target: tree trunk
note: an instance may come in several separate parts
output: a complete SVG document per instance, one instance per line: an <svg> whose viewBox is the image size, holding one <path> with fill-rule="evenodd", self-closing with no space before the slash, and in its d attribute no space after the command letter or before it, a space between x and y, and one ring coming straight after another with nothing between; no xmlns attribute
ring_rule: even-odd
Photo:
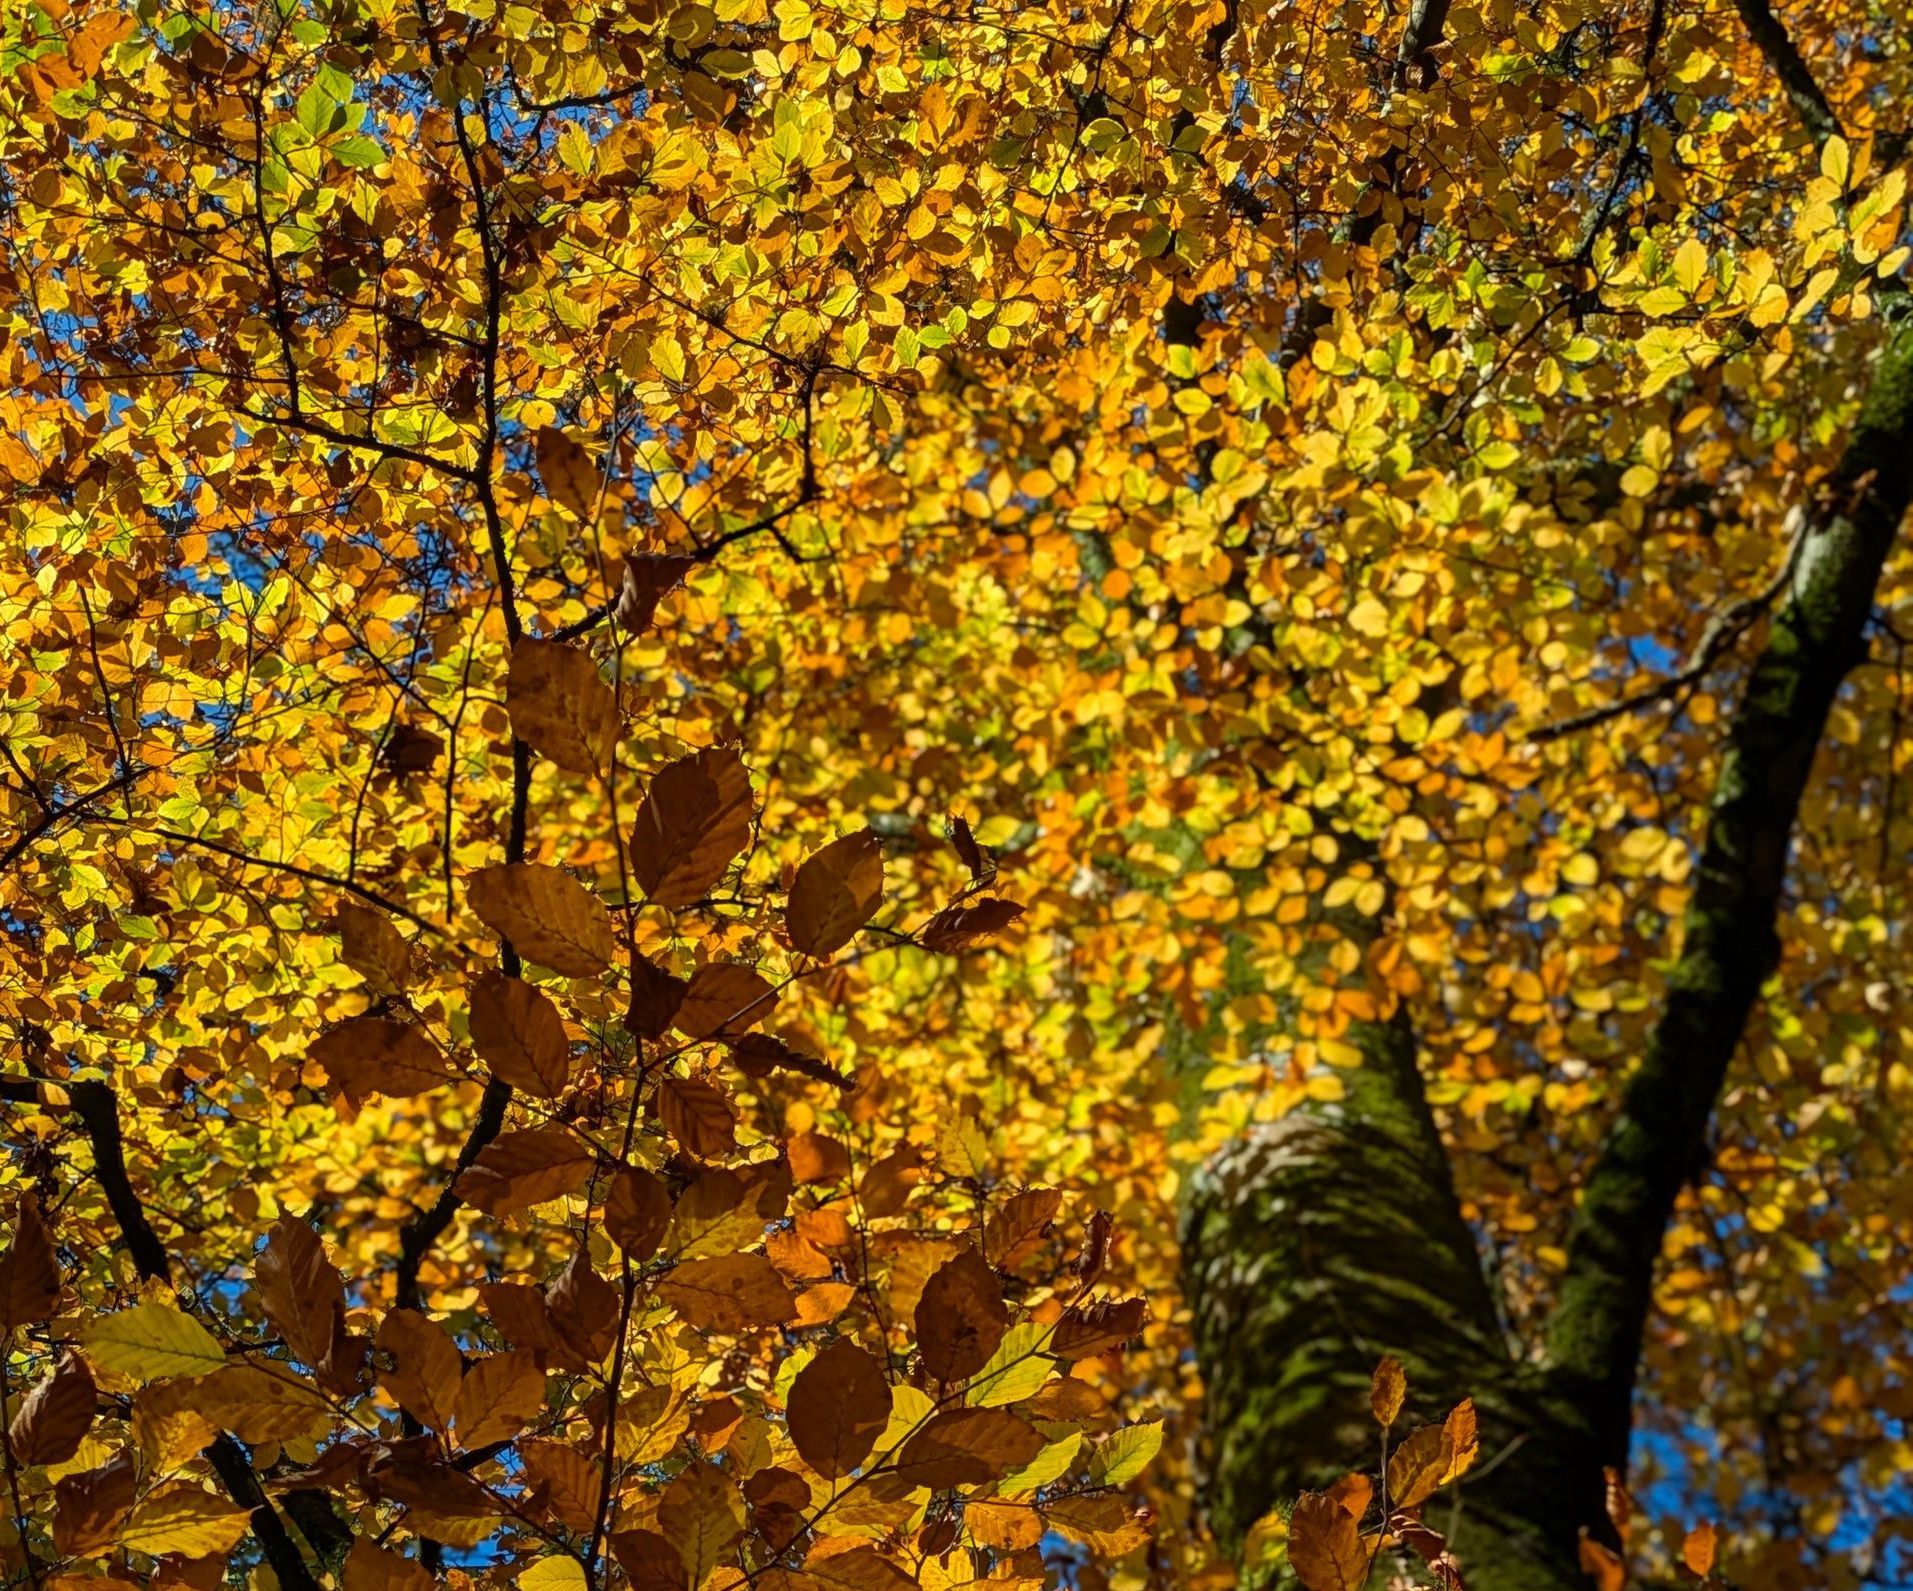
<svg viewBox="0 0 1913 1591"><path fill-rule="evenodd" d="M1404 1019L1353 1027L1364 1065L1347 1076L1348 1097L1258 1129L1225 1148L1205 1166L1192 1192L1184 1236L1185 1272L1205 1390L1210 1453L1207 1493L1211 1524L1223 1540L1235 1544L1261 1514L1379 1460L1379 1431L1368 1406L1371 1374L1383 1354L1401 1359L1411 1384L1409 1408L1392 1435L1441 1418L1463 1397L1473 1397L1481 1422L1483 1479L1463 1485L1453 1546L1464 1561L1471 1591L1579 1591L1576 1528L1547 1496L1601 1482L1571 1419L1538 1418L1539 1378L1508 1356L1472 1236L1461 1217L1443 1150L1416 1074L1414 1037ZM1433 1523L1449 1527L1446 1503ZM1517 1441L1506 1461L1485 1468Z"/></svg>
<svg viewBox="0 0 1913 1591"><path fill-rule="evenodd" d="M1206 1387L1210 1519L1224 1541L1235 1541L1262 1514L1377 1458L1366 1389L1374 1363L1387 1352L1405 1364L1421 1420L1439 1419L1461 1397L1473 1397L1483 1420L1479 1478L1463 1482L1456 1548L1472 1591L1586 1591L1577 1563L1581 1533L1604 1536L1603 1467L1625 1469L1634 1380L1663 1233L1749 1015L1778 952L1774 927L1791 831L1828 712L1845 673L1860 660L1875 588L1913 494L1913 307L1894 291L1881 304L1890 328L1841 462L1804 511L1785 593L1731 723L1666 1006L1623 1092L1620 1112L1586 1181L1571 1229L1567 1270L1541 1355L1519 1362L1503 1344L1473 1238L1461 1218L1445 1153L1424 1096L1407 1021L1359 1026L1352 1036L1365 1057L1340 1105L1314 1107L1225 1147L1194 1182L1184 1233L1185 1280Z"/></svg>

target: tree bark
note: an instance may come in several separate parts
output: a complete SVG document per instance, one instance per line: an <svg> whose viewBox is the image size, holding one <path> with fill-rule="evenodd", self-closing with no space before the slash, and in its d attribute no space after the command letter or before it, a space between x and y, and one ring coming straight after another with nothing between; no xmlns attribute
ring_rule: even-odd
<svg viewBox="0 0 1913 1591"><path fill-rule="evenodd" d="M1266 1511L1378 1461L1380 1435L1369 1408L1370 1375L1385 1353L1400 1359L1410 1380L1410 1407L1393 1435L1441 1418L1463 1398L1473 1397L1481 1423L1483 1479L1462 1484L1462 1514L1453 1538L1473 1591L1580 1591L1574 1529L1560 1529L1545 1494L1585 1483L1588 1466L1571 1423L1541 1416L1539 1378L1508 1355L1472 1234L1462 1219L1441 1139L1425 1102L1410 1026L1401 1016L1387 1023L1357 1023L1348 1036L1364 1055L1339 1105L1311 1107L1226 1145L1195 1179L1184 1231L1185 1285L1191 1301L1210 1449L1206 1493L1211 1525L1231 1545Z"/></svg>

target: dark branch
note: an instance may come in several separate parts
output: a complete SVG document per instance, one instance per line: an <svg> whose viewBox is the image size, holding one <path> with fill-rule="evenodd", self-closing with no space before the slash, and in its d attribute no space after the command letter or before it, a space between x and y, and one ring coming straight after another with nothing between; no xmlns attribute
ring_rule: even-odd
<svg viewBox="0 0 1913 1591"><path fill-rule="evenodd" d="M66 1085L64 1091L92 1146L95 1170L119 1230L121 1240L142 1280L171 1281L171 1268L165 1246L154 1231L128 1175L116 1095L107 1083L90 1080ZM251 1512L251 1526L267 1562L284 1591L320 1591L320 1586L261 1484L247 1453L233 1437L222 1434L203 1452L233 1500ZM56 1085L8 1078L0 1083L0 1098L51 1105Z"/></svg>
<svg viewBox="0 0 1913 1591"><path fill-rule="evenodd" d="M1781 596L1791 579L1801 540L1797 534L1777 575L1760 594L1731 603L1710 620L1688 660L1679 670L1647 688L1535 730L1529 738L1536 743L1546 743L1676 698L1702 681L1731 647Z"/></svg>
<svg viewBox="0 0 1913 1591"><path fill-rule="evenodd" d="M1737 9L1751 39L1775 72L1800 119L1816 146L1842 135L1840 122L1784 25L1779 20L1766 0L1736 0Z"/></svg>
<svg viewBox="0 0 1913 1591"><path fill-rule="evenodd" d="M1549 1373L1562 1396L1588 1412L1603 1463L1625 1466L1632 1389L1662 1236L1681 1185L1695 1170L1712 1110L1760 990L1779 958L1775 918L1784 882L1791 833L1832 703L1847 673L1864 658L1866 629L1879 578L1913 496L1913 315L1901 314L1893 325L1841 462L1808 508L1787 591L1731 723L1665 1006L1588 1180L1570 1232L1566 1276L1548 1332Z"/></svg>

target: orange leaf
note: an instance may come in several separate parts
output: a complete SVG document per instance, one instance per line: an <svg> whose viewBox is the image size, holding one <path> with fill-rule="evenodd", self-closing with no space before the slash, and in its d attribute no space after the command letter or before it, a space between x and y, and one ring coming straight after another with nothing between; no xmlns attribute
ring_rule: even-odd
<svg viewBox="0 0 1913 1591"><path fill-rule="evenodd" d="M1371 1408L1378 1424L1385 1428L1390 1427L1400 1415L1405 1399L1407 1384L1405 1374L1399 1362L1394 1357L1384 1357L1377 1366L1372 1377L1370 1393Z"/></svg>
<svg viewBox="0 0 1913 1591"><path fill-rule="evenodd" d="M1703 1522L1687 1532L1682 1546L1682 1560L1687 1569L1697 1577L1705 1580L1712 1574L1717 1555L1718 1541L1716 1527L1710 1522Z"/></svg>
<svg viewBox="0 0 1913 1591"><path fill-rule="evenodd" d="M1375 1543L1361 1535L1357 1522L1337 1500L1321 1493L1304 1493L1290 1517L1287 1548L1290 1565L1306 1591L1359 1591L1368 1578Z"/></svg>

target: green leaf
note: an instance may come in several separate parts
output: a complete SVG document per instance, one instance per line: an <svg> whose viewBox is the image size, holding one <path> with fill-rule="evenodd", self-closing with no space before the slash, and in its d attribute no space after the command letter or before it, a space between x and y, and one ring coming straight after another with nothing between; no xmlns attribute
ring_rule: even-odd
<svg viewBox="0 0 1913 1591"><path fill-rule="evenodd" d="M368 168L376 165L386 158L386 152L375 139L361 134L356 134L339 140L331 145L331 152L342 164L357 168Z"/></svg>
<svg viewBox="0 0 1913 1591"><path fill-rule="evenodd" d="M1161 1422L1149 1422L1128 1427L1113 1434L1096 1449L1091 1458L1090 1475L1094 1483L1119 1487L1136 1478L1156 1457L1161 1447L1163 1432Z"/></svg>
<svg viewBox="0 0 1913 1591"><path fill-rule="evenodd" d="M996 1351L970 1384L967 1401L974 1406L993 1407L1014 1403L1031 1396L1050 1378L1054 1361L1041 1349L1054 1328L1029 1322L1012 1327L1004 1336Z"/></svg>

